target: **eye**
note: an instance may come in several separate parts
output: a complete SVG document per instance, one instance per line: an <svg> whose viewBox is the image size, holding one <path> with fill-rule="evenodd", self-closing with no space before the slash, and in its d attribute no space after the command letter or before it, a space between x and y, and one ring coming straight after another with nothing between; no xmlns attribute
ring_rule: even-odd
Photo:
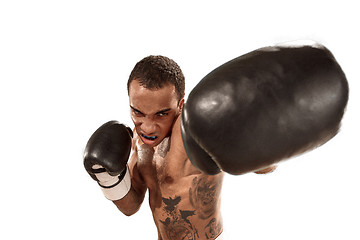
<svg viewBox="0 0 360 240"><path fill-rule="evenodd" d="M158 114L160 116L168 116L168 113L167 112L163 112Z"/></svg>
<svg viewBox="0 0 360 240"><path fill-rule="evenodd" d="M168 116L168 112L159 112L157 115L160 117Z"/></svg>
<svg viewBox="0 0 360 240"><path fill-rule="evenodd" d="M132 109L133 114L137 116L143 116L143 114L139 111L135 109Z"/></svg>

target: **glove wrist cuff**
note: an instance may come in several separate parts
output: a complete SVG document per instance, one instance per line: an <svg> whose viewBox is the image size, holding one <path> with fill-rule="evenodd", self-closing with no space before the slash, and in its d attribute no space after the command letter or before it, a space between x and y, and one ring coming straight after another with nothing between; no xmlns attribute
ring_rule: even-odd
<svg viewBox="0 0 360 240"><path fill-rule="evenodd" d="M104 186L99 183L100 186L106 198L113 201L121 199L126 196L129 191L130 191L131 185L131 179L130 172L128 167L127 165L125 171L123 171L123 173L118 176L118 181L113 184L109 186Z"/></svg>

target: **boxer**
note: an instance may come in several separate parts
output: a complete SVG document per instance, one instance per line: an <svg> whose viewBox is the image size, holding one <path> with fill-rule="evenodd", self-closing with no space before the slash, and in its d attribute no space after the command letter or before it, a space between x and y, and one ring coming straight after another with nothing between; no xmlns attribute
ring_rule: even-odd
<svg viewBox="0 0 360 240"><path fill-rule="evenodd" d="M185 106L184 99L185 80L181 70L173 60L162 56L149 56L137 63L131 73L128 82L128 89L131 118L135 126L134 131L116 121L110 121L99 128L90 138L85 149L84 166L93 179L97 181L107 198L113 201L119 210L128 216L137 212L143 202L146 191L149 190L149 203L158 232L158 239L220 239L223 228L220 209L221 197L221 188L225 171L235 175L253 172L261 174L272 172L279 161L322 144L336 134L347 100L347 83L341 70L328 50L322 47L307 46L303 47L277 47L262 49L241 57L223 65L206 76L191 93ZM297 119L304 113L308 114L309 121L304 117ZM317 67L314 61L320 63ZM305 134L312 136L294 135Z"/></svg>

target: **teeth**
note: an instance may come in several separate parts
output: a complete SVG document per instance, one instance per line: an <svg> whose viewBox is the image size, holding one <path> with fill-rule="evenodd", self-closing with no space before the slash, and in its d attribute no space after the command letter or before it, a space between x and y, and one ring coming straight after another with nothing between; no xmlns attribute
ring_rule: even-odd
<svg viewBox="0 0 360 240"><path fill-rule="evenodd" d="M158 137L154 136L147 136L143 134L142 135L143 137L149 140L154 140Z"/></svg>

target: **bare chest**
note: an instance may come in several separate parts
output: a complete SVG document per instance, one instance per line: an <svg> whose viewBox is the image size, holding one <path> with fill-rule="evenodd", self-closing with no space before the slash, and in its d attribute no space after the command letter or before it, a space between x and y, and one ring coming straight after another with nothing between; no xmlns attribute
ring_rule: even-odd
<svg viewBox="0 0 360 240"><path fill-rule="evenodd" d="M199 171L195 169L187 158L187 156L176 151L176 149L171 149L169 140L165 139L159 146L153 149L145 149L148 147L143 145L139 148L138 155L138 166L141 173L144 179L146 184L150 190L161 190L158 188L165 189L170 188L175 185L181 184L188 176L194 174L199 173Z"/></svg>
<svg viewBox="0 0 360 240"><path fill-rule="evenodd" d="M156 148L152 149L146 149L146 146L138 152L138 167L149 190L149 202L158 231L159 235L159 239L170 239L174 240L181 239L215 239L222 230L220 211L220 195L222 179L222 174L215 176L207 176L198 171L185 156L177 151L169 145L160 145Z"/></svg>

